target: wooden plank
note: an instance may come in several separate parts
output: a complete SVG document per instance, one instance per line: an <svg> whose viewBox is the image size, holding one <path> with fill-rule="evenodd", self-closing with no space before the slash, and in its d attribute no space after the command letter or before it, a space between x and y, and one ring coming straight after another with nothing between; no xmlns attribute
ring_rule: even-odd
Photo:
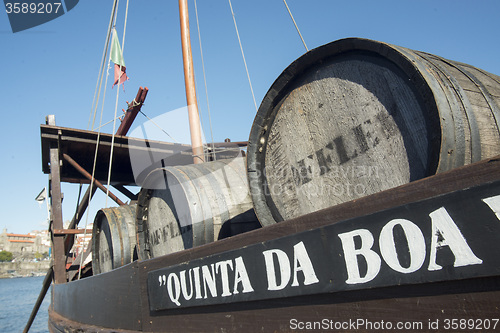
<svg viewBox="0 0 500 333"><path fill-rule="evenodd" d="M447 330L456 331L451 329L451 320L464 321L473 319L477 324L477 332L488 318L490 327L496 323L498 330L498 297L500 297L500 278L489 279L467 280L407 287L403 286L370 290L348 292L331 295L327 294L269 301L254 302L179 310L163 313L147 319L143 328L145 332L198 332L202 330L208 332L298 332L300 327L305 331L309 325L311 331L371 332L378 331L438 332ZM407 325L399 329L397 325Z"/></svg>
<svg viewBox="0 0 500 333"><path fill-rule="evenodd" d="M410 285L498 275L500 271L500 263L497 258L500 248L500 208L500 181L396 207L376 213L358 217L341 222L209 256L172 266L166 266L148 273L148 293L151 311L242 302L325 293L336 293L349 290L371 289L399 285ZM180 286L187 286L182 293Z"/></svg>
<svg viewBox="0 0 500 333"><path fill-rule="evenodd" d="M92 233L92 229L54 229L53 231L54 235L69 235L82 234L86 233L89 235L93 234Z"/></svg>
<svg viewBox="0 0 500 333"><path fill-rule="evenodd" d="M94 325L83 324L75 321L69 320L55 312L51 307L48 311L49 313L48 328L51 333L81 332L88 332L111 333L136 333L141 331L129 330L124 330L113 328L107 328L97 327Z"/></svg>
<svg viewBox="0 0 500 333"><path fill-rule="evenodd" d="M191 147L187 145L147 140L115 135L112 176L112 184L135 184L141 172L148 172L143 170L147 165L146 161L150 161L152 168L162 160L165 165L183 165L192 163ZM70 156L76 156L80 158L78 162L85 170L92 170L98 136L97 132L47 125L40 125L42 144L42 172L49 173L49 147L60 138L60 151ZM100 181L107 181L112 137L112 134L101 133L99 137L99 145L95 177ZM83 176L70 165L65 163L61 169L61 181L77 181L88 182ZM134 164L132 161L140 161Z"/></svg>
<svg viewBox="0 0 500 333"><path fill-rule="evenodd" d="M126 329L140 331L142 326L141 315L141 302L139 296L138 265L133 263L110 272L63 284L53 285L53 299L52 304L54 312L70 321L112 329Z"/></svg>
<svg viewBox="0 0 500 333"><path fill-rule="evenodd" d="M50 148L50 182L51 212L51 218L52 222L51 226L52 230L59 229L63 229L62 202L61 184L60 169L59 148L56 142L56 144ZM54 262L54 279L56 284L64 283L67 281L65 265L65 258L66 260L64 245L64 239L60 237L52 237L53 249L52 255Z"/></svg>

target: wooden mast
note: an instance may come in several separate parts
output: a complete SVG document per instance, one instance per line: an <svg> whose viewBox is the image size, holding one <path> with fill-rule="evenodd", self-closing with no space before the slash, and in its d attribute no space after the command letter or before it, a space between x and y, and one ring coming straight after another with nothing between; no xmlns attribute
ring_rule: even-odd
<svg viewBox="0 0 500 333"><path fill-rule="evenodd" d="M201 131L195 87L193 62L190 39L189 24L188 9L187 0L179 0L180 23L181 29L181 35L184 71L186 92L186 96L188 108L189 121L193 156L194 163L202 163L205 161L202 142Z"/></svg>

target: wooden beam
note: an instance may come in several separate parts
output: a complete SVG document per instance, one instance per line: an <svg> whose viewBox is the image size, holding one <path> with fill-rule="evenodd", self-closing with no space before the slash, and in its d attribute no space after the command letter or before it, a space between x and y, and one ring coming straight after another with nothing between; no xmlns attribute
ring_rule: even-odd
<svg viewBox="0 0 500 333"><path fill-rule="evenodd" d="M146 86L144 89L140 87L137 94L135 99L130 103L128 108L122 121L115 135L126 135L142 106L144 102L148 92L148 88Z"/></svg>
<svg viewBox="0 0 500 333"><path fill-rule="evenodd" d="M140 110L144 102L148 92L148 87L144 88L140 87L133 105L127 109L127 113L116 133L116 135L125 136L130 128L137 114ZM76 228L97 189L97 187L89 186L86 191L83 198L79 204L77 210L70 223L69 229L72 229ZM74 234L70 233L65 233L66 236L64 240L65 250L66 256L68 256L74 243ZM55 121L51 124L55 125ZM89 233L93 233L91 229Z"/></svg>
<svg viewBox="0 0 500 333"><path fill-rule="evenodd" d="M113 200L120 205L125 205L117 196L107 190L102 183L97 180L89 173L84 169L75 161L69 155L65 154L63 154L63 158L79 171L80 173L90 180L93 180L94 184L105 193Z"/></svg>
<svg viewBox="0 0 500 333"><path fill-rule="evenodd" d="M187 0L179 0L180 23L181 29L181 37L183 58L186 94L192 146L193 158L194 163L202 163L205 161L201 133L201 128L198 109L195 85L193 63L190 39L189 24L188 9Z"/></svg>
<svg viewBox="0 0 500 333"><path fill-rule="evenodd" d="M80 202L76 211L67 229L72 229L76 228L89 204L91 200L97 189L96 187L92 187L92 192L89 185L86 191L83 198ZM74 238L72 235L68 234L64 241L65 245L66 256L68 256L72 247L74 243Z"/></svg>
<svg viewBox="0 0 500 333"><path fill-rule="evenodd" d="M140 110L144 102L148 92L148 88L146 86L144 89L140 87L136 97L133 102L135 104L128 108L125 116L121 124L116 133L116 135L125 136L130 128L137 114ZM98 188L90 186L86 191L83 198L79 204L74 216L69 225L69 229L74 229L78 224L80 220L88 206L91 200L97 189ZM74 236L66 237L64 238L66 254L68 256L74 242ZM72 235L70 232L65 235ZM122 191L121 190L115 186L118 190ZM91 187L93 188L91 193Z"/></svg>
<svg viewBox="0 0 500 333"><path fill-rule="evenodd" d="M92 229L54 229L53 232L54 235L69 235L82 234L87 233L88 235L92 235Z"/></svg>
<svg viewBox="0 0 500 333"><path fill-rule="evenodd" d="M133 193L122 185L113 185L113 187L126 196L131 200L137 200L138 196L138 194L135 194Z"/></svg>
<svg viewBox="0 0 500 333"><path fill-rule="evenodd" d="M51 206L51 210L52 230L59 229L63 229L62 204L62 200L60 176L60 169L59 148L58 145L50 148L50 158L51 184L50 188ZM54 274L54 279L56 284L65 283L66 281L65 257L64 244L64 239L59 237L52 237L53 246Z"/></svg>

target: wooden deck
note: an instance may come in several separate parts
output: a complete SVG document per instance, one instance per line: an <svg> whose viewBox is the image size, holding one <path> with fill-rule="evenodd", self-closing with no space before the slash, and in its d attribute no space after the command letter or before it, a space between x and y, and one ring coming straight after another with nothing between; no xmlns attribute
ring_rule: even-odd
<svg viewBox="0 0 500 333"><path fill-rule="evenodd" d="M141 173L147 174L147 170L151 170L159 166L192 164L191 145L189 145L148 140L116 135L113 144L112 184L137 185L137 179ZM46 174L50 174L50 146L58 146L60 156L66 154L71 157L88 172L92 172L97 142L99 141L97 160L99 162L96 166L95 178L100 181L106 181L107 179L113 136L109 134L50 125L41 125L42 171ZM88 179L82 176L74 167L67 163L63 163L61 167L61 182L89 183ZM148 167L146 171L140 168L142 164ZM134 159L137 165L133 165Z"/></svg>

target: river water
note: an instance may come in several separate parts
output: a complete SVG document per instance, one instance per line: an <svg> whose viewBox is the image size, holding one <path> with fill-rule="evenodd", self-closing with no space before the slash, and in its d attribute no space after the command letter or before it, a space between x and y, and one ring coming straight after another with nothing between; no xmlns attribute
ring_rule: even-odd
<svg viewBox="0 0 500 333"><path fill-rule="evenodd" d="M0 333L16 333L23 332L42 287L44 276L40 277L31 277L7 279L0 279ZM29 331L31 333L48 333L48 310L50 303L50 288Z"/></svg>

